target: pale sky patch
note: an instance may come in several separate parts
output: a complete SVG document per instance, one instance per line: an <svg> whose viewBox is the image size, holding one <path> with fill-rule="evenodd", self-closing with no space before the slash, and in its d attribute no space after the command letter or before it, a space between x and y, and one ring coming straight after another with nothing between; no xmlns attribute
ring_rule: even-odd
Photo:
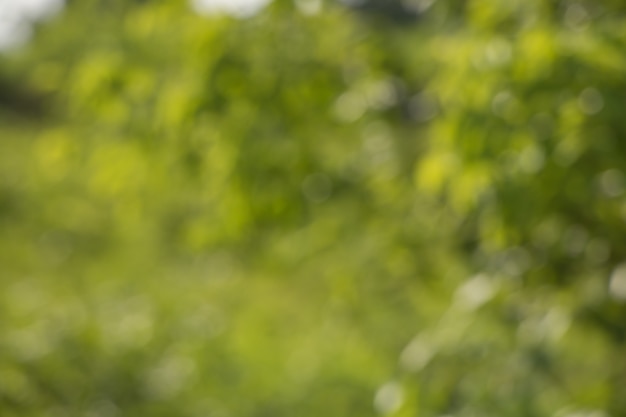
<svg viewBox="0 0 626 417"><path fill-rule="evenodd" d="M8 50L19 46L27 42L32 33L32 24L38 21L44 20L59 13L64 8L65 0L0 0L0 51Z"/></svg>
<svg viewBox="0 0 626 417"><path fill-rule="evenodd" d="M259 12L272 1L270 0L190 0L190 4L193 10L198 13L203 15L226 14L241 18L251 17Z"/></svg>

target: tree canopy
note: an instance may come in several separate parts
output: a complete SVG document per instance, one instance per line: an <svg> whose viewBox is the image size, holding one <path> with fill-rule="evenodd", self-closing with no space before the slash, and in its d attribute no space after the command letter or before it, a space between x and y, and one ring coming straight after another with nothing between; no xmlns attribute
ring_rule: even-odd
<svg viewBox="0 0 626 417"><path fill-rule="evenodd" d="M196 2L71 0L56 17L33 23L31 41L0 54L0 414L4 416L139 416L292 417L389 416L626 417L626 118L621 114L626 87L626 11L619 1L443 0L336 2L317 0L275 0L253 13L203 13Z"/></svg>

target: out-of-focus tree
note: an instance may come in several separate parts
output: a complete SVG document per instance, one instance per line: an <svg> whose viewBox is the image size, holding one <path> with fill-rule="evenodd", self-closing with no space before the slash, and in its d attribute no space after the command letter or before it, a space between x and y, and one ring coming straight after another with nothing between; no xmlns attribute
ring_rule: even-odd
<svg viewBox="0 0 626 417"><path fill-rule="evenodd" d="M623 415L625 407L626 368L622 355L626 333L623 262L626 257L624 238L626 227L623 136L626 126L619 110L623 98L625 54L622 30L624 15L615 2L467 2L462 25L446 25L447 18L440 21L446 35L425 38L422 64L429 65L430 75L417 107L431 103L438 113L429 126L430 143L416 170L417 187L442 198L451 220L456 219L456 236L478 270L513 283L521 297L510 295L502 307L509 311L511 323L521 331L534 314L543 314L544 327L558 329L560 320L566 316L570 327L559 347L535 341L531 350L542 372L555 373L563 383L556 385L548 374L550 385L575 398L588 408L607 406L610 415ZM603 340L604 353L589 353Z"/></svg>
<svg viewBox="0 0 626 417"><path fill-rule="evenodd" d="M469 1L449 2L364 2L359 6L309 0L275 1L253 16L201 15L183 2L93 1L70 2L60 17L39 27L31 44L2 58L11 90L46 99L37 119L17 118L0 109L0 263L0 409L5 416L89 414L97 415L342 416L348 415L433 416L625 415L624 313L625 283L623 143L620 109L624 56L623 17L612 2ZM194 1L196 11L209 10Z"/></svg>

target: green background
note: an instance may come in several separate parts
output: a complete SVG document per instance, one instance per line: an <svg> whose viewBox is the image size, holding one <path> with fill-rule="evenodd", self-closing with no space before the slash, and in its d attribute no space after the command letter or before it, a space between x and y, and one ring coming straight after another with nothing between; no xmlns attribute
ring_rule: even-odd
<svg viewBox="0 0 626 417"><path fill-rule="evenodd" d="M626 75L626 10L618 0L367 1L351 7L332 2L275 0L257 15L242 19L224 15L200 16L182 1L69 1L62 14L35 27L32 41L0 56L0 416L113 416L310 417L369 416L626 417Z"/></svg>

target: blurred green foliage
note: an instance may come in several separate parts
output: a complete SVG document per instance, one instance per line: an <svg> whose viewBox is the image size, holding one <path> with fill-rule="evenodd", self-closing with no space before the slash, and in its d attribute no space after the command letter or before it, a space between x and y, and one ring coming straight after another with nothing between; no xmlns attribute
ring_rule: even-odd
<svg viewBox="0 0 626 417"><path fill-rule="evenodd" d="M626 417L626 141L626 120L621 113L626 89L626 11L618 1L548 1L530 0L367 2L353 8L329 2L276 0L257 15L243 19L197 15L183 1L70 1L62 15L37 27L35 39L21 49L5 53L0 64L0 416L395 416Z"/></svg>

